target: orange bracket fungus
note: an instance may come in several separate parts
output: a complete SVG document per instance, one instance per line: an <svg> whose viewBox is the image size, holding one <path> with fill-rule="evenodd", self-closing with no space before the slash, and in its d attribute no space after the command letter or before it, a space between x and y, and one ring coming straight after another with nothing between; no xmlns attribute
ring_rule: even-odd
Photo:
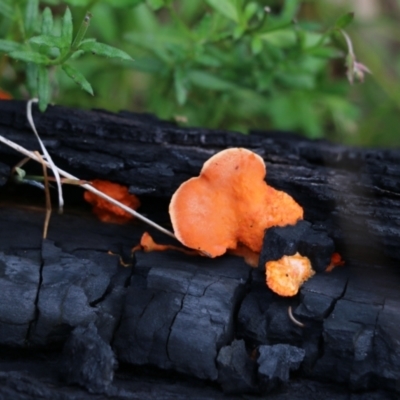
<svg viewBox="0 0 400 400"><path fill-rule="evenodd" d="M93 211L95 214L101 221L105 222L124 223L134 218L133 216L122 209L110 203L106 200L93 193L86 191L84 194L84 199L88 202L93 205ZM107 181L101 180L91 180L91 185L118 201L131 208L136 210L140 205L139 199L134 195L129 193L127 187Z"/></svg>
<svg viewBox="0 0 400 400"><path fill-rule="evenodd" d="M292 296L296 295L301 285L316 272L312 269L310 260L306 257L301 256L298 252L291 256L284 256L280 259L276 261L268 261L265 266L266 270L266 282L269 288L279 295L284 296Z"/></svg>
<svg viewBox="0 0 400 400"><path fill-rule="evenodd" d="M240 244L245 246L253 252L260 253L265 229L274 226L284 226L288 224L295 224L298 220L303 218L303 209L286 193L275 189L265 183L266 169L263 159L252 151L242 148L231 148L218 153L205 162L199 177L192 178L182 184L174 194L170 203L169 210L172 223L176 237L187 247L203 252L211 257L215 257L223 254L229 249L237 249Z"/></svg>

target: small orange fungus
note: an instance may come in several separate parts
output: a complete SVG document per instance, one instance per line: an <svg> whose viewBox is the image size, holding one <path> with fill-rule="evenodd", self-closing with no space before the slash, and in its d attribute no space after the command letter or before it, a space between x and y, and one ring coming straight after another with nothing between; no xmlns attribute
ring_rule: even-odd
<svg viewBox="0 0 400 400"><path fill-rule="evenodd" d="M266 272L266 282L269 288L280 296L293 296L297 294L300 287L307 279L314 275L315 271L312 269L310 260L306 257L301 256L298 252L291 256L284 256L280 259L276 261L270 261L265 264Z"/></svg>
<svg viewBox="0 0 400 400"><path fill-rule="evenodd" d="M104 199L89 191L85 191L84 195L84 199L88 202L93 205L93 212L102 222L123 223L135 218L132 215L121 209L121 208L110 203ZM128 193L128 188L119 184L101 180L94 180L90 182L92 186L118 201L131 208L136 210L140 205L139 199L135 195Z"/></svg>
<svg viewBox="0 0 400 400"><path fill-rule="evenodd" d="M162 251L173 250L181 252L188 255L201 255L200 253L194 250L189 250L178 246L161 244L156 243L149 233L145 232L142 236L139 245L134 246L131 250L132 253L137 252L135 251L141 250L145 252Z"/></svg>
<svg viewBox="0 0 400 400"><path fill-rule="evenodd" d="M12 99L12 95L7 92L1 89L0 90L0 100L8 100Z"/></svg>
<svg viewBox="0 0 400 400"><path fill-rule="evenodd" d="M286 193L275 189L266 184L264 180L266 173L266 169L263 159L252 151L242 148L231 148L218 153L205 162L199 177L192 178L182 184L172 197L169 210L172 223L176 237L186 246L197 250L214 257L224 254L229 249L237 249L239 242L253 252L260 253L265 229L274 226L283 226L294 223L303 218L303 209Z"/></svg>
<svg viewBox="0 0 400 400"><path fill-rule="evenodd" d="M325 271L327 272L331 272L336 266L341 266L345 264L344 260L342 260L341 255L338 253L336 252L332 254L331 261L329 265L326 269Z"/></svg>

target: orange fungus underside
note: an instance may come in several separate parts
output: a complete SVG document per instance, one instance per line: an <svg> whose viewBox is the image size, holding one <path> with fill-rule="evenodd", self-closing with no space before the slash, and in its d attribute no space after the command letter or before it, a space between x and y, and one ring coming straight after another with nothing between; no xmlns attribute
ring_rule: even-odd
<svg viewBox="0 0 400 400"><path fill-rule="evenodd" d="M280 259L276 261L270 261L265 264L266 276L266 282L269 288L280 296L293 296L297 294L299 289L304 282L316 273L312 269L310 260L306 257L301 256L298 252L291 256L284 256Z"/></svg>
<svg viewBox="0 0 400 400"><path fill-rule="evenodd" d="M85 191L84 195L84 199L92 205L94 214L103 222L122 223L126 222L134 218L132 215L121 209L121 208L110 203L104 199L89 191ZM92 186L118 201L131 208L136 210L140 205L139 199L134 195L129 193L127 187L107 181L101 180L93 180L91 182Z"/></svg>
<svg viewBox="0 0 400 400"><path fill-rule="evenodd" d="M204 164L199 177L192 178L182 184L174 194L171 200L169 210L175 234L184 245L203 252L213 257L224 254L227 249L236 249L239 242L255 253L260 253L265 229L275 226L283 226L294 223L303 218L303 209L286 193L275 189L266 184L264 180L266 173L266 169L263 159L255 153L243 148L232 148L220 152L212 157Z"/></svg>

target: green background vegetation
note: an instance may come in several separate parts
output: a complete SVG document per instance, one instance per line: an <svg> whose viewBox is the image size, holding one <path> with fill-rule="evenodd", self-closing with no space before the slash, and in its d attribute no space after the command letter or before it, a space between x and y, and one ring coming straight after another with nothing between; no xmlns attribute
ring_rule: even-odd
<svg viewBox="0 0 400 400"><path fill-rule="evenodd" d="M67 4L72 12L75 35L87 11L93 15L87 36L120 49L132 56L135 61L94 57L88 53L70 62L92 85L94 97L83 91L59 68L49 68L51 94L54 103L83 108L102 108L113 111L124 109L139 112L152 112L162 118L180 121L184 125L236 130L246 133L250 129L296 131L314 139L323 137L343 143L371 146L397 146L400 141L400 2L396 0L311 1L291 0L175 0L44 0L39 2L41 13L47 5L55 17L54 35L60 34L62 27L61 21ZM351 11L355 11L355 20L344 28L352 40L357 60L368 66L374 74L365 76L365 83L350 85L346 79L345 59L347 50L343 36L331 30L340 17ZM34 93L27 83L27 69L23 62L14 60L0 52L0 88L9 91L16 98L28 98ZM0 3L0 39L21 41L17 15L3 15ZM23 11L29 0L2 0L3 4L18 3ZM39 34L41 21L39 16L32 33ZM269 13L264 12L265 5L271 9Z"/></svg>

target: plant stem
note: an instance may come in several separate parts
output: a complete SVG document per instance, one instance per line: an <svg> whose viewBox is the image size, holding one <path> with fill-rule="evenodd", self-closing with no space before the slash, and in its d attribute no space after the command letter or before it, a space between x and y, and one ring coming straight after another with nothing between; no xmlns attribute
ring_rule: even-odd
<svg viewBox="0 0 400 400"><path fill-rule="evenodd" d="M83 39L89 26L92 15L90 12L87 12L83 20L76 36L72 44L71 49L72 51L76 50L79 45Z"/></svg>

